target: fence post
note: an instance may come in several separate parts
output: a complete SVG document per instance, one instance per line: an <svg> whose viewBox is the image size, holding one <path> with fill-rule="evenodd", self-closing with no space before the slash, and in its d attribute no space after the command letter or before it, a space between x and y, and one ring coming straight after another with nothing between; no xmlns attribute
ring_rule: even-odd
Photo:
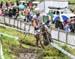
<svg viewBox="0 0 75 59"><path fill-rule="evenodd" d="M24 23L24 31L26 31L25 22Z"/></svg>
<svg viewBox="0 0 75 59"><path fill-rule="evenodd" d="M19 20L17 18L17 28L19 28L18 25Z"/></svg>
<svg viewBox="0 0 75 59"><path fill-rule="evenodd" d="M21 29L21 20L20 22L20 31Z"/></svg>
<svg viewBox="0 0 75 59"><path fill-rule="evenodd" d="M68 42L68 32L66 32L66 45Z"/></svg>
<svg viewBox="0 0 75 59"><path fill-rule="evenodd" d="M15 27L15 20L14 18L14 22L13 26Z"/></svg>
<svg viewBox="0 0 75 59"><path fill-rule="evenodd" d="M31 25L29 25L28 33L29 31L30 33L30 29Z"/></svg>
<svg viewBox="0 0 75 59"><path fill-rule="evenodd" d="M24 33L26 37L26 23L24 21L24 30L25 32Z"/></svg>
<svg viewBox="0 0 75 59"><path fill-rule="evenodd" d="M58 29L58 41L59 41L60 29Z"/></svg>
<svg viewBox="0 0 75 59"><path fill-rule="evenodd" d="M4 25L5 23L5 14L4 16Z"/></svg>
<svg viewBox="0 0 75 59"><path fill-rule="evenodd" d="M9 19L9 24L7 25L10 25L10 16Z"/></svg>

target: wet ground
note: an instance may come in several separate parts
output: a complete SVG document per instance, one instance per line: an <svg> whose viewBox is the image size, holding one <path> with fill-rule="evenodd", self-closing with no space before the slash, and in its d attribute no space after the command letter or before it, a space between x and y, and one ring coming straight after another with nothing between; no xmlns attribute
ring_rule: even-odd
<svg viewBox="0 0 75 59"><path fill-rule="evenodd" d="M39 51L41 50L34 49L22 48L14 48L12 52L16 57L13 59L38 59L42 58L42 54L40 53L43 53Z"/></svg>

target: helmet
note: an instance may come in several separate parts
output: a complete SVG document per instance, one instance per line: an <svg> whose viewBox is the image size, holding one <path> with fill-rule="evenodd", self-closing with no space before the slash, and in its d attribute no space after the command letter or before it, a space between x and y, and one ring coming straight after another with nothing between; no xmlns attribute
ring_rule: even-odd
<svg viewBox="0 0 75 59"><path fill-rule="evenodd" d="M36 14L40 14L40 12L38 11L36 11Z"/></svg>
<svg viewBox="0 0 75 59"><path fill-rule="evenodd" d="M40 12L40 9L39 8L35 8L36 15L37 14L41 13Z"/></svg>
<svg viewBox="0 0 75 59"><path fill-rule="evenodd" d="M39 11L40 9L39 8L35 8L35 11Z"/></svg>

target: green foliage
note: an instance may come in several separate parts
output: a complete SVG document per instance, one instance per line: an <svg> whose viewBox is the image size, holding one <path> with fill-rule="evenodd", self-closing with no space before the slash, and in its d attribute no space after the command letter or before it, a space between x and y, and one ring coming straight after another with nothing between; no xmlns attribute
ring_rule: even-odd
<svg viewBox="0 0 75 59"><path fill-rule="evenodd" d="M0 0L1 3L1 1L6 2L7 1L16 2L16 0Z"/></svg>
<svg viewBox="0 0 75 59"><path fill-rule="evenodd" d="M52 48L48 50L45 50L44 52L44 56L58 56L59 54L59 50L55 49L56 48Z"/></svg>
<svg viewBox="0 0 75 59"><path fill-rule="evenodd" d="M13 46L15 48L20 47L20 43L22 47L26 48L30 48L37 49L36 47L28 46L30 45L22 44L21 42L11 38L4 36L2 36L3 41L2 39L3 49L4 55L6 59L14 59L15 55L11 53L13 49ZM0 26L0 32L4 33L15 36L19 37L21 41L22 39L23 42L27 42L35 44L35 39L33 35L26 35L23 33L9 28L7 28ZM44 59L54 59L52 58L59 59L71 59L69 58L64 54L55 48L54 49L51 45L50 47L46 47L46 49L42 49L43 51L43 53ZM67 50L68 48L65 46L62 47ZM73 51L68 50L68 51L73 52Z"/></svg>
<svg viewBox="0 0 75 59"><path fill-rule="evenodd" d="M11 53L14 47L15 48L20 47L20 45L21 43L18 41L14 39L4 36L1 37L2 39L1 43L2 41L4 55L6 59L14 59L13 56L15 56ZM27 45L23 44L22 43L22 47L27 48L32 48L34 47Z"/></svg>
<svg viewBox="0 0 75 59"><path fill-rule="evenodd" d="M15 30L9 29L11 28L7 28L0 26L0 32L11 35L19 37L20 40L26 41L31 43L35 43L35 39L33 35L26 35L23 33Z"/></svg>
<svg viewBox="0 0 75 59"><path fill-rule="evenodd" d="M75 3L75 0L68 0L70 4L71 3Z"/></svg>
<svg viewBox="0 0 75 59"><path fill-rule="evenodd" d="M69 48L67 46L63 46L61 47L70 53L74 55L75 55L75 49Z"/></svg>
<svg viewBox="0 0 75 59"><path fill-rule="evenodd" d="M18 41L12 38L7 37L5 36L0 37L2 38L2 39L1 43L2 41L4 55L6 59L14 59L13 56L15 56L11 53L13 48L21 47L20 46L21 43ZM33 41L33 36L31 35L25 37L25 34L15 30L8 28L6 28L2 26L0 26L0 32L5 33L10 35L19 37L21 41L22 40L27 41L28 42L32 42L33 44L34 39ZM28 45L22 44L22 47L27 48L35 48L33 47ZM30 37L29 38L29 36L30 36ZM26 39L27 40L25 40L25 39Z"/></svg>
<svg viewBox="0 0 75 59"><path fill-rule="evenodd" d="M14 39L3 36L2 37L2 41L1 41L3 46L3 50L5 59L13 59L12 56L12 54L10 52L12 51L12 47L16 47L19 46L19 42Z"/></svg>
<svg viewBox="0 0 75 59"><path fill-rule="evenodd" d="M60 51L55 48L51 48L49 49L47 51L47 49L43 51L44 57L43 59L71 59L69 57L64 54Z"/></svg>
<svg viewBox="0 0 75 59"><path fill-rule="evenodd" d="M16 0L0 0L0 2L3 1L5 2L6 1L16 2ZM75 3L75 0L68 0L70 4L71 3ZM40 1L41 2L45 0L37 0L35 1ZM24 0L26 2L29 0Z"/></svg>

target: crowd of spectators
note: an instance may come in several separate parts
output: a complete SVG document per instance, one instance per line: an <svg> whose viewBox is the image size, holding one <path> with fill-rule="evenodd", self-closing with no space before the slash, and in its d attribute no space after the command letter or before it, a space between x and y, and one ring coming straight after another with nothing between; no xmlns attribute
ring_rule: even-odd
<svg viewBox="0 0 75 59"><path fill-rule="evenodd" d="M34 16L34 14L33 10L34 10L32 7L32 3L31 2L27 3L27 4L23 2L24 3L20 3L18 2L14 3L9 1L7 2L3 2L3 0L0 4L0 15L11 17L15 19L19 19L22 18L20 19L28 22L31 21L33 16ZM75 19L71 19L65 22L61 22L60 20L58 20L53 24L55 24L55 28L58 28L66 31L67 32L75 32ZM25 6L25 8L21 10L20 8L19 10L19 5L21 4Z"/></svg>
<svg viewBox="0 0 75 59"><path fill-rule="evenodd" d="M32 6L30 2L26 4L23 2L18 3L20 2L13 3L11 2L3 2L3 0L0 4L0 15L7 16L17 19L18 18L24 19L22 20L26 21L24 20L31 21L31 19L33 15L33 10L31 6ZM21 10L19 7L20 4L24 5L25 8ZM27 18L27 19L26 20L26 18Z"/></svg>
<svg viewBox="0 0 75 59"><path fill-rule="evenodd" d="M66 31L67 32L73 32L74 34L75 30L75 19L71 19L73 18L70 19L65 22L61 22L60 20L57 20L55 23L55 28L58 28Z"/></svg>

